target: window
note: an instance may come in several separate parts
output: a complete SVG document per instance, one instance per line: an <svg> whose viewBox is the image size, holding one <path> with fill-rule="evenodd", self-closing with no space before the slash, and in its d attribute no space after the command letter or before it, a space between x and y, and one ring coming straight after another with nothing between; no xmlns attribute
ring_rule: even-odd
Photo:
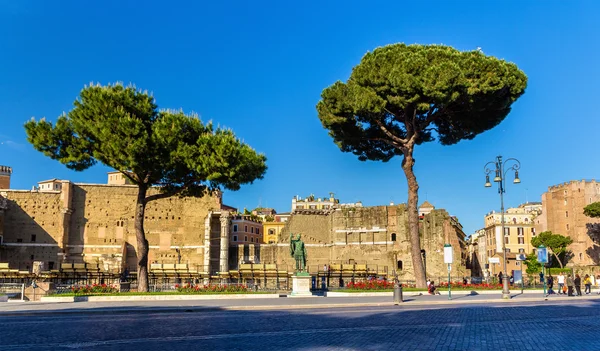
<svg viewBox="0 0 600 351"><path fill-rule="evenodd" d="M567 210L565 213L565 217L568 218L569 217L568 212Z"/></svg>
<svg viewBox="0 0 600 351"><path fill-rule="evenodd" d="M237 236L236 234L234 237L233 235L233 241L236 242L237 242L238 237Z"/></svg>
<svg viewBox="0 0 600 351"><path fill-rule="evenodd" d="M239 225L235 224L233 226L233 231L236 232L238 231L238 226Z"/></svg>
<svg viewBox="0 0 600 351"><path fill-rule="evenodd" d="M524 244L524 237L518 237L518 244Z"/></svg>
<svg viewBox="0 0 600 351"><path fill-rule="evenodd" d="M531 231L532 236L535 236L536 234L535 227L534 229L532 226Z"/></svg>
<svg viewBox="0 0 600 351"><path fill-rule="evenodd" d="M397 262L397 268L398 270L402 270L403 266L402 262L403 261L399 260Z"/></svg>
<svg viewBox="0 0 600 351"><path fill-rule="evenodd" d="M245 236L244 239L245 243L246 242L249 240L247 238L249 237Z"/></svg>
<svg viewBox="0 0 600 351"><path fill-rule="evenodd" d="M316 209L316 205L309 205L309 209Z"/></svg>
<svg viewBox="0 0 600 351"><path fill-rule="evenodd" d="M507 254L511 252L511 249L509 248L505 248L505 251Z"/></svg>
<svg viewBox="0 0 600 351"><path fill-rule="evenodd" d="M36 242L36 235L34 234L32 235L31 236L31 242Z"/></svg>
<svg viewBox="0 0 600 351"><path fill-rule="evenodd" d="M247 230L248 227L246 226L248 225L244 226L244 232L248 232L248 228Z"/></svg>
<svg viewBox="0 0 600 351"><path fill-rule="evenodd" d="M49 263L48 261L48 268L49 270L53 270L54 268L54 262L50 261Z"/></svg>
<svg viewBox="0 0 600 351"><path fill-rule="evenodd" d="M251 227L251 232L253 235L254 231L254 227Z"/></svg>
<svg viewBox="0 0 600 351"><path fill-rule="evenodd" d="M524 219L525 223L528 223L530 221L528 220L530 219L526 218Z"/></svg>
<svg viewBox="0 0 600 351"><path fill-rule="evenodd" d="M261 234L259 232L259 228L256 228L255 232L257 233L255 234Z"/></svg>
<svg viewBox="0 0 600 351"><path fill-rule="evenodd" d="M15 241L18 243L22 243L23 241L24 240L20 238Z"/></svg>
<svg viewBox="0 0 600 351"><path fill-rule="evenodd" d="M566 230L569 230L569 224L566 224Z"/></svg>
<svg viewBox="0 0 600 351"><path fill-rule="evenodd" d="M392 233L391 236L391 241L394 241L395 243L396 239L396 233Z"/></svg>
<svg viewBox="0 0 600 351"><path fill-rule="evenodd" d="M296 209L303 209L304 208L303 205L297 205Z"/></svg>
<svg viewBox="0 0 600 351"><path fill-rule="evenodd" d="M275 234L275 230L273 229L269 229L268 233L270 234L268 235L274 235Z"/></svg>
<svg viewBox="0 0 600 351"><path fill-rule="evenodd" d="M518 227L517 230L518 234L517 232L518 236L524 236L524 228L522 227Z"/></svg>
<svg viewBox="0 0 600 351"><path fill-rule="evenodd" d="M521 248L519 248L519 253L525 253L525 249Z"/></svg>
<svg viewBox="0 0 600 351"><path fill-rule="evenodd" d="M251 242L253 243L254 242L254 238L252 236L251 238Z"/></svg>
<svg viewBox="0 0 600 351"><path fill-rule="evenodd" d="M509 244L509 237L507 236L504 237L505 241L505 244Z"/></svg>
<svg viewBox="0 0 600 351"><path fill-rule="evenodd" d="M505 236L509 236L510 234L510 228L506 227L504 229L504 234Z"/></svg>
<svg viewBox="0 0 600 351"><path fill-rule="evenodd" d="M517 223L517 219L513 217L513 224L516 224Z"/></svg>

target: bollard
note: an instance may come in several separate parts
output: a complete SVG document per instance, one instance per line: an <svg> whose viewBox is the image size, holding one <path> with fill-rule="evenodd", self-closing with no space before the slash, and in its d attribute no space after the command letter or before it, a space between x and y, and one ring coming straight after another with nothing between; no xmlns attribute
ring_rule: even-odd
<svg viewBox="0 0 600 351"><path fill-rule="evenodd" d="M402 288L401 284L395 284L394 287L394 291L393 296L394 300L394 304L397 305L403 302L403 295Z"/></svg>

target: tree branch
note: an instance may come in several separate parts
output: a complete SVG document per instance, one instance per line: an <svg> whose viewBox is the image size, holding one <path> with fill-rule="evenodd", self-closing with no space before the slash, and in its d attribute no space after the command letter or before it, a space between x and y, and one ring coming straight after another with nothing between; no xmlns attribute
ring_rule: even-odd
<svg viewBox="0 0 600 351"><path fill-rule="evenodd" d="M188 187L194 183L194 181L190 181L186 183L181 187L174 190L163 193L160 193L148 196L145 199L146 203L160 199L167 198L178 194L182 192L188 188Z"/></svg>
<svg viewBox="0 0 600 351"><path fill-rule="evenodd" d="M395 135L387 129L385 125L379 120L375 118L375 122L383 132L383 133L395 142L399 144L404 144L408 142L408 140L407 139L403 139Z"/></svg>

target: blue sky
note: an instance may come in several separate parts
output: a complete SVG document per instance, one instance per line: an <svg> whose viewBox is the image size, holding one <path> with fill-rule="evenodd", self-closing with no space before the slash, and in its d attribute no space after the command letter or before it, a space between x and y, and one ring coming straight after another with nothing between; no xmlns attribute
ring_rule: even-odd
<svg viewBox="0 0 600 351"><path fill-rule="evenodd" d="M82 87L89 82L125 82L153 92L160 107L195 111L204 119L232 128L240 138L267 155L269 169L264 179L224 195L225 203L239 207L269 206L283 213L290 210L292 196L324 196L333 191L342 202L362 201L367 206L406 202L407 188L399 158L386 163L358 161L354 155L341 153L321 126L315 108L323 89L338 80L347 80L352 68L368 50L391 43L447 44L466 51L481 47L484 53L514 62L529 76L529 87L502 125L471 140L447 148L435 142L417 147L415 168L420 187L420 202L426 200L458 217L468 234L483 226L483 214L499 207L497 190L484 188L483 165L499 154L522 161L521 185L508 185L505 199L508 207L527 201L540 201L548 186L570 180L596 178L600 173L596 155L599 125L597 107L588 103L598 100L600 76L600 25L596 18L600 5L592 1L483 1L373 2L355 1L256 2L60 1L0 0L0 164L13 166L12 188L29 189L40 180L57 177L78 182L106 182L107 168L99 165L83 172L75 172L33 150L26 140L23 125L30 117L53 119L70 108Z"/></svg>

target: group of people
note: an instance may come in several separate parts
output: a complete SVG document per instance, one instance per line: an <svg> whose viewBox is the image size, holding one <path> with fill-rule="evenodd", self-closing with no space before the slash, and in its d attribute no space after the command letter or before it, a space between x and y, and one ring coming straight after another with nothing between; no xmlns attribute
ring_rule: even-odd
<svg viewBox="0 0 600 351"><path fill-rule="evenodd" d="M582 296L581 288L582 280L581 276L576 273L574 277L570 274L565 277L561 272L557 277L558 290L558 294L562 294L570 296ZM591 288L594 282L600 282L600 275L597 276L595 280L593 276L586 274L583 278L583 284L585 288L584 293L587 294L591 294L592 290ZM548 288L548 294L553 294L555 293L553 289L554 282L554 278L550 274L546 281ZM600 291L596 293L600 295Z"/></svg>

